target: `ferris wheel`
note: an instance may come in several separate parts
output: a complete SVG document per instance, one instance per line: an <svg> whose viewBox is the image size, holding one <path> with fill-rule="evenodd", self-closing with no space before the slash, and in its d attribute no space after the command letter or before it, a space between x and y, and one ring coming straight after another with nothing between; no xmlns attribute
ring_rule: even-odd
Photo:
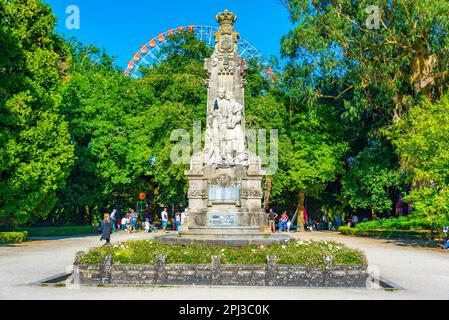
<svg viewBox="0 0 449 320"><path fill-rule="evenodd" d="M170 29L163 33L158 34L157 36L148 40L145 44L141 46L138 52L134 53L132 60L128 61L127 67L124 72L125 74L138 79L141 75L140 71L141 67L148 67L166 58L166 55L161 50L169 44L169 38L177 33L188 32L193 32L197 39L205 42L208 46L214 48L215 42L214 33L218 31L218 28L210 26L196 25L189 25L187 26L181 26L174 29ZM262 54L250 43L241 37L240 38L238 43L239 53L244 59L256 59L263 68L266 75L270 76L274 73L272 68Z"/></svg>

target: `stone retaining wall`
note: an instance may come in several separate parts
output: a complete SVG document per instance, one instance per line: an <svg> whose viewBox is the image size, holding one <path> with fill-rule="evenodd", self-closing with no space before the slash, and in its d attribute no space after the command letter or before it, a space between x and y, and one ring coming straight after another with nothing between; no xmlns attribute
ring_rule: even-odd
<svg viewBox="0 0 449 320"><path fill-rule="evenodd" d="M334 266L330 264L325 268L290 265L280 265L276 263L276 258L271 256L265 265L226 265L220 263L219 257L213 257L211 264L190 265L186 264L165 264L165 257L160 257L155 265L116 265L111 263L111 258L107 257L102 265L94 265L74 264L75 279L79 279L79 284L92 285L202 285L227 286L287 286L310 287L365 287L368 276L365 266Z"/></svg>

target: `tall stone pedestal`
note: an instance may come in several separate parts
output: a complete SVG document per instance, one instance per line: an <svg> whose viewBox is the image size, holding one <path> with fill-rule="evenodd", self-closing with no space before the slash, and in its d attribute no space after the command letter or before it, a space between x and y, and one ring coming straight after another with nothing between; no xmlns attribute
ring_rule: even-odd
<svg viewBox="0 0 449 320"><path fill-rule="evenodd" d="M261 205L263 195L261 183L264 173L261 169L257 158L247 167L242 166L224 167L220 168L204 166L199 162L192 165L192 169L186 172L189 182L189 206L188 231L181 231L181 235L193 235L203 237L250 237L255 236L259 237L268 234L261 230L267 223L267 217Z"/></svg>

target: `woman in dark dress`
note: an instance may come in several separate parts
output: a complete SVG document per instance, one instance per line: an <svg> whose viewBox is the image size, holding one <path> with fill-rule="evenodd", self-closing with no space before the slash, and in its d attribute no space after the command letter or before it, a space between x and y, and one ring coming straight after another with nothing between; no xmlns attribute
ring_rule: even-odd
<svg viewBox="0 0 449 320"><path fill-rule="evenodd" d="M104 214L103 228L102 235L100 239L100 241L105 240L106 240L105 246L106 245L110 244L110 238L112 226L112 224L110 219L110 215L107 213Z"/></svg>

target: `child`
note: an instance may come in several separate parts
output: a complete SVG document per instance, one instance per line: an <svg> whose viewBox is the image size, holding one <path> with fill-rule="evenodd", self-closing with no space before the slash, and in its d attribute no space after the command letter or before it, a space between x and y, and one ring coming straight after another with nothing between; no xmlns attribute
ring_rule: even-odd
<svg viewBox="0 0 449 320"><path fill-rule="evenodd" d="M181 216L179 212L177 212L175 216L175 221L176 231L179 231L179 229L181 225Z"/></svg>
<svg viewBox="0 0 449 320"><path fill-rule="evenodd" d="M128 223L128 218L127 220L126 216L124 216L121 221L121 226L122 230L126 230L127 229L126 227Z"/></svg>
<svg viewBox="0 0 449 320"><path fill-rule="evenodd" d="M149 233L150 231L150 223L148 217L145 221L145 225L144 226L145 232Z"/></svg>
<svg viewBox="0 0 449 320"><path fill-rule="evenodd" d="M126 230L129 234L130 233L133 231L133 228L131 224L131 218L128 217L127 219Z"/></svg>

